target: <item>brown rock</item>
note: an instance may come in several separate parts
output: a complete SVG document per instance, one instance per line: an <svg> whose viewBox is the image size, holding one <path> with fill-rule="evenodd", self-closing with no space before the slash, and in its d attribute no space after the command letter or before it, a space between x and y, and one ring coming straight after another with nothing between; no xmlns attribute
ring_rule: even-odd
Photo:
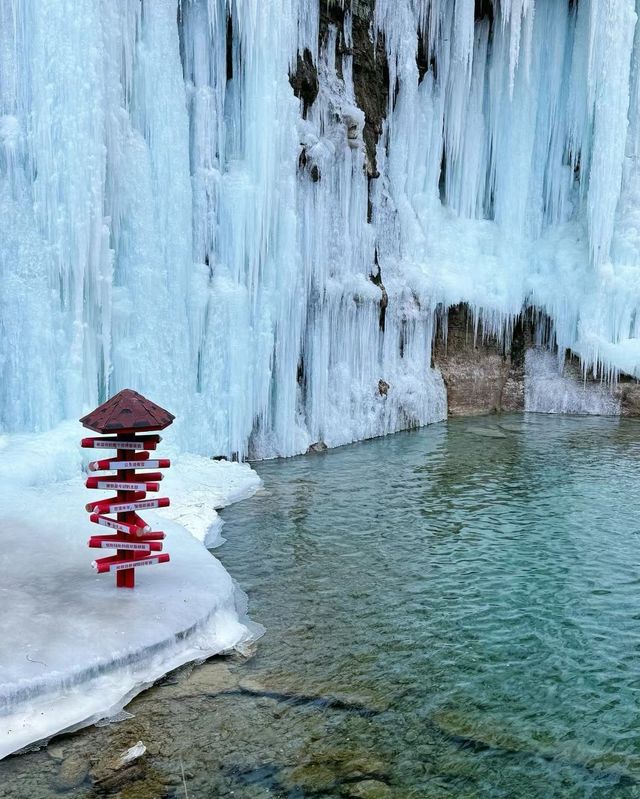
<svg viewBox="0 0 640 799"><path fill-rule="evenodd" d="M373 15L374 0L356 0L352 3L353 17L353 75L355 95L358 105L365 113L364 139L367 157L367 170L370 177L377 177L376 148L388 107L388 94L389 74L384 39L379 35L373 43L370 36L371 22Z"/></svg>
<svg viewBox="0 0 640 799"><path fill-rule="evenodd" d="M313 63L312 54L307 48L302 55L298 54L297 58L296 71L290 75L289 79L295 95L303 100L303 115L306 119L307 112L309 108L315 100L319 90L319 86L316 67Z"/></svg>
<svg viewBox="0 0 640 799"><path fill-rule="evenodd" d="M526 345L531 339L531 332L528 327L520 325L515 326L511 343L506 347L494 337L484 335L481 324L474 335L474 321L467 305L459 305L449 309L446 319L447 329L446 340L441 326L434 345L433 356L434 364L440 369L447 389L449 416L477 415L507 411L520 411L524 409L524 353Z"/></svg>
<svg viewBox="0 0 640 799"><path fill-rule="evenodd" d="M87 760L78 754L74 754L62 760L57 774L53 782L55 788L59 791L69 791L81 785L87 779L89 768L89 764Z"/></svg>
<svg viewBox="0 0 640 799"><path fill-rule="evenodd" d="M375 780L363 780L349 785L348 790L348 796L360 799L388 799L391 795L391 789L385 783Z"/></svg>
<svg viewBox="0 0 640 799"><path fill-rule="evenodd" d="M308 454L315 453L320 453L325 452L328 448L326 444L322 441L314 443L310 445L307 451Z"/></svg>
<svg viewBox="0 0 640 799"><path fill-rule="evenodd" d="M634 380L628 379L621 381L618 385L616 393L619 395L621 403L621 415L627 417L640 417L640 383Z"/></svg>

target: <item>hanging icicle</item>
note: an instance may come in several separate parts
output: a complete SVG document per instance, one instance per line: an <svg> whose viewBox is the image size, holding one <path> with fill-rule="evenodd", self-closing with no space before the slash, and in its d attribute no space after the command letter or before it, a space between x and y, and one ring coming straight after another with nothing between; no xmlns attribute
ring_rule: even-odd
<svg viewBox="0 0 640 799"><path fill-rule="evenodd" d="M484 328L501 335L528 303L551 316L558 346L575 351L587 369L640 376L639 130L637 13L634 0L496 0L479 15L474 0L376 0L374 11L362 3L342 6L320 42L320 0L80 0L0 0L0 431L45 429L133 382L141 390L164 398L178 413L175 436L182 446L214 455L290 455L320 440L335 445L437 420L447 412L443 382L430 363L435 309L466 301ZM355 37L364 25L371 48L382 34L389 68L387 117L381 127L372 176L371 123L358 103ZM307 106L295 97L287 76L296 69L298 52L317 83Z"/></svg>

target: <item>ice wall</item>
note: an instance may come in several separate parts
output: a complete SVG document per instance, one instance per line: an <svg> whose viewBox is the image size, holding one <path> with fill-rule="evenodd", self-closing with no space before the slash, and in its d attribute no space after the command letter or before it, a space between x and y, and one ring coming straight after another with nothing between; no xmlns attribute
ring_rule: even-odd
<svg viewBox="0 0 640 799"><path fill-rule="evenodd" d="M332 27L319 45L319 0L0 0L0 431L47 429L127 385L150 395L177 413L175 436L183 447L210 454L292 454L319 440L334 445L440 419L446 412L443 383L430 363L435 311L464 300L488 330L503 332L526 305L536 305L553 319L553 339L578 354L586 369L640 376L639 53L635 0L502 0L478 20L474 0L376 0L370 39L383 35L389 63L389 110L376 153L380 177L367 180L362 131L365 120L354 95L350 1L340 31ZM287 76L306 47L318 73L319 93L309 110L294 96Z"/></svg>
<svg viewBox="0 0 640 799"><path fill-rule="evenodd" d="M376 23L386 36L392 83L398 86L384 141L389 156L385 177L398 214L402 270L424 274L433 298L447 305L466 300L488 329L502 330L509 314L517 314L524 303L538 306L551 316L558 347L574 349L587 369L640 374L640 335L636 313L640 299L637 203L638 91L635 1L631 0L560 2L553 0L504 0L472 25L475 2L436 0L377 0ZM420 30L430 67L420 82L415 54L420 48L416 31Z"/></svg>

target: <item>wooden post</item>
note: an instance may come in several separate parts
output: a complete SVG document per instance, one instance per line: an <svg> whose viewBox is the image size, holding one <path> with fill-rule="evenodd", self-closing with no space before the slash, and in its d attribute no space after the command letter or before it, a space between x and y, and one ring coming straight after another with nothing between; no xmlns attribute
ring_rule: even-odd
<svg viewBox="0 0 640 799"><path fill-rule="evenodd" d="M135 568L129 568L116 571L116 584L118 588L134 588L135 584ZM135 473L135 470L123 469L117 469L118 481L133 482L132 477ZM131 523L134 521L135 511L127 511L116 514L118 522ZM117 549L117 556L119 560L126 560L131 559L131 551L124 549ZM131 491L118 490L117 497L125 502L131 501ZM126 458L127 451L119 448L116 453L117 460L121 461ZM120 440L127 437L122 434L116 437Z"/></svg>

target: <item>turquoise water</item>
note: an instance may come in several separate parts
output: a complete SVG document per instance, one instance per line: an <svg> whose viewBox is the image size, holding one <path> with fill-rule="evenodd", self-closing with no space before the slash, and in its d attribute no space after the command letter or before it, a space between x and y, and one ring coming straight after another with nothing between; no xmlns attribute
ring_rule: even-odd
<svg viewBox="0 0 640 799"><path fill-rule="evenodd" d="M303 694L362 697L381 709L355 735L359 747L376 751L389 764L388 784L408 797L638 797L640 788L640 424L627 420L529 416L486 420L461 420L321 454L256 465L265 485L264 495L225 511L227 543L218 551L226 567L249 593L252 617L268 626L252 669Z"/></svg>
<svg viewBox="0 0 640 799"><path fill-rule="evenodd" d="M640 423L627 420L528 415L454 421L321 454L256 464L265 486L255 498L224 510L226 543L214 552L249 595L251 617L268 628L251 660L219 659L175 675L133 701L130 720L54 740L48 749L0 762L0 799L119 796L123 799L261 799L350 798L355 799L639 799L640 787ZM149 750L141 764L114 776L113 756L142 739Z"/></svg>

